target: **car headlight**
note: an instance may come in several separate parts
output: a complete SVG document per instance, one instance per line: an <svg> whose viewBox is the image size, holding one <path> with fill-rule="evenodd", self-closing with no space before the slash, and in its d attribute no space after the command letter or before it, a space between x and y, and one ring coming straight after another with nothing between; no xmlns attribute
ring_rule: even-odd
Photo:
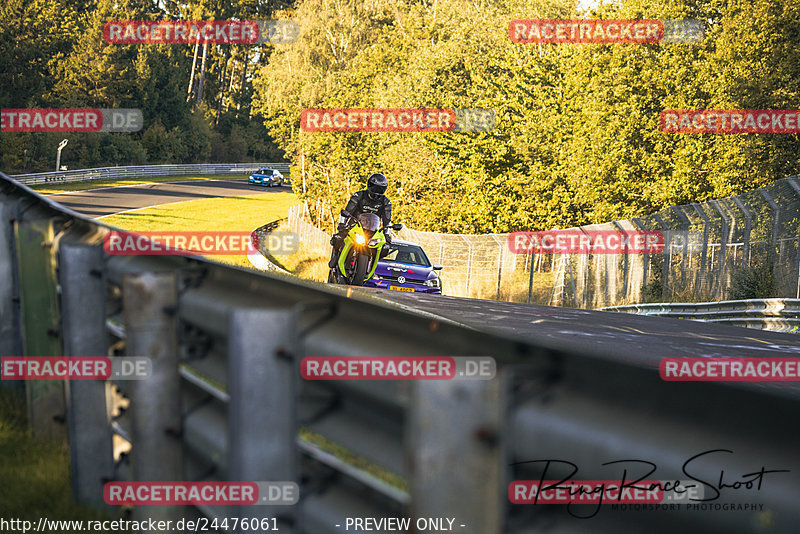
<svg viewBox="0 0 800 534"><path fill-rule="evenodd" d="M440 280L437 278L433 278L435 279L430 279L425 281L425 285L429 287L434 287L439 288L440 286Z"/></svg>
<svg viewBox="0 0 800 534"><path fill-rule="evenodd" d="M361 245L364 245L366 241L364 235L359 233L358 232L355 236L355 242Z"/></svg>

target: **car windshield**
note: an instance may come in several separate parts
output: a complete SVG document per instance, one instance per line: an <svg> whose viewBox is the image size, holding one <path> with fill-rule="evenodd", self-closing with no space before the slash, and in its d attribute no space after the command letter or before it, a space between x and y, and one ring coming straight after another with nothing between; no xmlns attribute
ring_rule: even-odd
<svg viewBox="0 0 800 534"><path fill-rule="evenodd" d="M273 174L273 170L271 169L261 169L259 172L259 174L266 175L271 175Z"/></svg>
<svg viewBox="0 0 800 534"><path fill-rule="evenodd" d="M421 247L413 245L399 244L393 244L390 254L384 258L384 261L388 261L429 267L430 264L424 252Z"/></svg>

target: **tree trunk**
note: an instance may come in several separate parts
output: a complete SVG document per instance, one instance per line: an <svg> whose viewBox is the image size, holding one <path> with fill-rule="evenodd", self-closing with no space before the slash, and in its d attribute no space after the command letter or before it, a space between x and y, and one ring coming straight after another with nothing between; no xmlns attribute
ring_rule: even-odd
<svg viewBox="0 0 800 534"><path fill-rule="evenodd" d="M196 100L199 105L202 101L204 88L206 69L207 52L208 46L208 42L203 43L203 51L199 83L198 85L197 98Z"/></svg>
<svg viewBox="0 0 800 534"><path fill-rule="evenodd" d="M199 34L198 39L195 45L191 73L188 86L187 92L187 96L186 101L188 102L190 100L193 86L194 85L194 81L197 59L199 47Z"/></svg>
<svg viewBox="0 0 800 534"><path fill-rule="evenodd" d="M244 93L246 77L247 70L248 54L247 48L243 50L244 53L242 71L240 80L239 97L239 101L237 104L237 110L241 109L241 105L244 100Z"/></svg>
<svg viewBox="0 0 800 534"><path fill-rule="evenodd" d="M218 124L220 119L222 103L225 93L225 86L226 78L228 71L228 65L230 58L226 52L223 57L224 57L223 69L221 77L219 84L219 92L217 102L217 110L215 124Z"/></svg>

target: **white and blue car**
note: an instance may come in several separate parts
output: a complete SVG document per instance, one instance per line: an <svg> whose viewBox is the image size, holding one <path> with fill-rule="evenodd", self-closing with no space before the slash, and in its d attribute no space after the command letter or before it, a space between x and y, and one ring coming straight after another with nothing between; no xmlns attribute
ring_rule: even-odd
<svg viewBox="0 0 800 534"><path fill-rule="evenodd" d="M278 186L279 188L284 182L284 176L276 169L263 168L258 170L249 176L249 184L254 185L260 185L268 187Z"/></svg>

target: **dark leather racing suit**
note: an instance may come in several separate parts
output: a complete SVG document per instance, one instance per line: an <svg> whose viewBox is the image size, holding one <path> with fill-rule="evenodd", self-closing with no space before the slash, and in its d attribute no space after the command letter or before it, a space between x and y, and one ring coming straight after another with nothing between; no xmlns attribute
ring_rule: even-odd
<svg viewBox="0 0 800 534"><path fill-rule="evenodd" d="M391 202L386 195L376 195L376 198L371 198L367 190L362 190L353 194L349 200L344 210L355 218L364 213L372 213L378 216L382 221L384 234L389 245L391 242L391 230L389 226L391 223ZM329 265L333 268L343 245L343 240L346 236L348 231L346 224L348 220L345 216L340 216L336 234L332 238L331 243L333 247L331 259Z"/></svg>

